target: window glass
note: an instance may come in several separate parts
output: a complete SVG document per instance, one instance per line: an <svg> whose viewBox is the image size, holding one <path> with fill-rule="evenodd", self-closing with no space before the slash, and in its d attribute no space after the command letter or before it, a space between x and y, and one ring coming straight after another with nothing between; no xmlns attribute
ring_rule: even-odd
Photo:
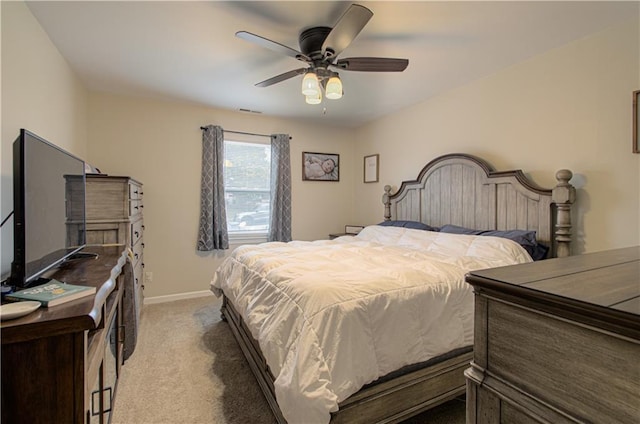
<svg viewBox="0 0 640 424"><path fill-rule="evenodd" d="M269 144L265 144L225 140L225 158L224 167L225 195L228 229L230 236L245 234L268 234L270 218L270 175L271 149Z"/></svg>

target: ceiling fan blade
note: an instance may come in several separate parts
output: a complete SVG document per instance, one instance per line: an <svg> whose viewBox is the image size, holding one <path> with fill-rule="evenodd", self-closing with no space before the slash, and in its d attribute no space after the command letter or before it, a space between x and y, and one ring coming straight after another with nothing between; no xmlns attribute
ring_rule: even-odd
<svg viewBox="0 0 640 424"><path fill-rule="evenodd" d="M374 13L362 5L352 4L341 17L327 36L322 46L322 50L326 58L338 56L355 38L361 31L371 18Z"/></svg>
<svg viewBox="0 0 640 424"><path fill-rule="evenodd" d="M408 59L385 58L369 57L355 57L353 58L346 58L338 60L335 64L331 65L347 71L379 72L402 72L407 68L409 61Z"/></svg>
<svg viewBox="0 0 640 424"><path fill-rule="evenodd" d="M267 87L274 84L281 82L296 76L301 75L305 73L307 69L305 68L301 68L290 71L284 73L255 84L255 86L260 87Z"/></svg>
<svg viewBox="0 0 640 424"><path fill-rule="evenodd" d="M246 31L238 31L235 35L240 38L258 45L262 47L266 48L302 61L308 62L312 61L307 56L300 52L287 46Z"/></svg>

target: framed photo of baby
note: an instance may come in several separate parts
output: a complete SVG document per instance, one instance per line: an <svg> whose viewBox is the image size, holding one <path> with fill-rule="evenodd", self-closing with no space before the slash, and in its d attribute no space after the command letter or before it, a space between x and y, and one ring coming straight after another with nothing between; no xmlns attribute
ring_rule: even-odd
<svg viewBox="0 0 640 424"><path fill-rule="evenodd" d="M302 177L303 181L339 181L339 155L336 154L309 152L302 152Z"/></svg>

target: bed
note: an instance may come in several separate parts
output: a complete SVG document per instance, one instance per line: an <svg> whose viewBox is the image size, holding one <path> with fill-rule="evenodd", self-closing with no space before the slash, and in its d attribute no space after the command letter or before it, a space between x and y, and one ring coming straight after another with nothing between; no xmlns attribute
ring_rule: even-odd
<svg viewBox="0 0 640 424"><path fill-rule="evenodd" d="M434 159L423 168L415 181L404 181L394 194L387 185L383 196L385 224L368 226L357 236L310 242L271 243L238 247L218 268L211 283L213 292L223 297L222 316L229 324L275 416L278 423L397 423L466 392L463 371L472 359L473 331L473 293L463 278L468 271L531 261L548 257L569 255L571 238L570 209L575 197L568 170L557 171L558 186L546 190L533 183L520 171L495 172L483 159L463 154L451 154ZM531 247L501 236L534 232L536 237Z"/></svg>

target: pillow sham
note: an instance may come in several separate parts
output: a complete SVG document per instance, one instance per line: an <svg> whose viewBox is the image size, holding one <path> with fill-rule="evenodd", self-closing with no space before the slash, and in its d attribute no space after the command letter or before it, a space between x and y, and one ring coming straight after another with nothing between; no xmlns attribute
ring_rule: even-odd
<svg viewBox="0 0 640 424"><path fill-rule="evenodd" d="M378 224L380 226L387 226L402 227L406 228L423 230L430 231L439 231L439 228L435 227L419 222L415 221L401 220L391 220L389 221L384 221Z"/></svg>
<svg viewBox="0 0 640 424"><path fill-rule="evenodd" d="M454 225L446 225L440 228L440 232L456 234L463 234L500 237L509 239L514 241L521 245L529 254L534 261L546 259L549 248L542 244L537 242L536 237L536 232L527 230L479 230L471 229Z"/></svg>

